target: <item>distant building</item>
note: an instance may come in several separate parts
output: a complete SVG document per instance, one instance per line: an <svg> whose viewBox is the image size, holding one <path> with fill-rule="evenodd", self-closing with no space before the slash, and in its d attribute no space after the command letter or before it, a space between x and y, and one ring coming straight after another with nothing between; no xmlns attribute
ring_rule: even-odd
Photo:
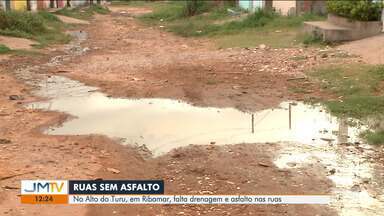
<svg viewBox="0 0 384 216"><path fill-rule="evenodd" d="M32 11L42 10L52 8L63 8L68 6L75 7L87 4L97 3L102 1L97 0L91 1L93 0L0 0L0 9L5 10L14 10L23 11L27 10Z"/></svg>
<svg viewBox="0 0 384 216"><path fill-rule="evenodd" d="M326 14L326 0L238 0L238 4L241 8L252 12L261 9L272 9L279 13L283 15L296 15L304 13L313 13Z"/></svg>
<svg viewBox="0 0 384 216"><path fill-rule="evenodd" d="M239 0L238 3L239 7L245 10L253 12L254 11L259 10L257 9L262 9L267 7L267 2L269 2L273 0L268 1L264 0Z"/></svg>
<svg viewBox="0 0 384 216"><path fill-rule="evenodd" d="M27 10L27 0L1 0L2 9L7 10L18 10L20 11Z"/></svg>

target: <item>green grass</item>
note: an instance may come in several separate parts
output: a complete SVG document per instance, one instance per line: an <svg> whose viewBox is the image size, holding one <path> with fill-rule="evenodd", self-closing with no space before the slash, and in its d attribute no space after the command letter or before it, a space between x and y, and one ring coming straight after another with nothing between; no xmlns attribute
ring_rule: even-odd
<svg viewBox="0 0 384 216"><path fill-rule="evenodd" d="M371 118L375 116L383 114L384 106L384 96L370 96L364 95L366 96L349 96L341 100L336 100L328 101L324 102L324 103L333 115L340 116L345 116L352 117L358 119L365 119L371 117Z"/></svg>
<svg viewBox="0 0 384 216"><path fill-rule="evenodd" d="M240 33L245 30L257 30L260 32L272 32L281 30L294 29L300 27L303 21L308 20L312 20L311 16L305 16L285 17L278 15L273 12L260 10L245 17L244 19L232 21L226 23L220 24L216 24L211 22L207 22L207 18L200 20L196 19L185 19L184 22L180 22L170 26L170 31L183 36L205 36L220 35L233 34ZM226 17L222 16L221 19Z"/></svg>
<svg viewBox="0 0 384 216"><path fill-rule="evenodd" d="M5 12L0 10L0 34L2 35L18 37L26 38L35 40L39 42L41 46L44 46L55 43L67 43L71 38L62 31L65 29L65 24L61 22L58 18L50 13L43 11L36 13L25 12L11 11Z"/></svg>
<svg viewBox="0 0 384 216"><path fill-rule="evenodd" d="M146 6L151 7L159 3L155 1L151 1L135 0L113 0L112 2L111 0L111 5L124 5L135 6L139 7Z"/></svg>
<svg viewBox="0 0 384 216"><path fill-rule="evenodd" d="M322 88L326 89L340 96L346 97L351 96L363 96L380 95L384 92L380 85L384 82L384 66L375 66L360 64L356 64L352 65L345 65L329 66L321 67L314 71L309 74L321 81Z"/></svg>
<svg viewBox="0 0 384 216"><path fill-rule="evenodd" d="M2 44L0 44L0 54L5 54L10 52L12 50L10 48Z"/></svg>
<svg viewBox="0 0 384 216"><path fill-rule="evenodd" d="M110 12L109 9L100 5L90 5L90 6L71 8L66 8L68 7L59 10L55 12L57 14L71 17L79 19L87 20L91 19L93 15L98 14L107 14Z"/></svg>
<svg viewBox="0 0 384 216"><path fill-rule="evenodd" d="M310 46L322 46L331 45L331 43L329 42L324 41L320 36L309 34L305 34L305 33L303 34L298 34L297 36L297 40L301 42L305 45Z"/></svg>
<svg viewBox="0 0 384 216"><path fill-rule="evenodd" d="M138 18L145 23L157 26L164 26L166 30L184 37L210 37L216 41L219 47L225 48L230 47L252 47L261 44L265 44L272 47L289 47L301 44L303 40L299 33L304 21L313 20L319 20L324 18L310 14L305 14L301 16L281 16L271 11L266 11L260 10L245 16L236 17L229 15L227 9L230 8L244 15L240 9L226 5L219 7L205 7L198 15L189 17L184 14L185 4L182 0L178 2L155 3L153 7L153 13L144 15Z"/></svg>
<svg viewBox="0 0 384 216"><path fill-rule="evenodd" d="M348 65L326 66L319 68L313 72L309 73L309 75L315 78L320 82L323 89L336 95L339 99L336 100L324 101L323 102L328 109L333 115L343 117L350 117L364 121L369 121L369 119L381 119L384 109L384 65L375 66L362 64L354 64L352 65ZM368 132L361 134L370 144L384 144L384 134L383 129L373 125L371 129Z"/></svg>
<svg viewBox="0 0 384 216"><path fill-rule="evenodd" d="M369 130L365 132L360 135L368 141L368 143L375 145L383 145L384 143L384 131L371 131Z"/></svg>
<svg viewBox="0 0 384 216"><path fill-rule="evenodd" d="M36 51L30 50L15 50L11 49L5 45L4 44L0 44L0 54L11 54L15 56L33 56L42 55L42 53Z"/></svg>

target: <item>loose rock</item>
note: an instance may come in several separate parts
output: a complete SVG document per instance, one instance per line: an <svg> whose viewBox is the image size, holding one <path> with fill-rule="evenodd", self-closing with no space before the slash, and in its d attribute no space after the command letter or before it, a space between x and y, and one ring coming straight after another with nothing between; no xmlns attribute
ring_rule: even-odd
<svg viewBox="0 0 384 216"><path fill-rule="evenodd" d="M9 98L9 100L22 100L25 98L23 96L19 95L10 95Z"/></svg>
<svg viewBox="0 0 384 216"><path fill-rule="evenodd" d="M121 171L113 168L107 168L107 171L111 172L115 174L119 174L120 172Z"/></svg>
<svg viewBox="0 0 384 216"><path fill-rule="evenodd" d="M11 142L11 140L5 139L0 139L0 144L10 144Z"/></svg>

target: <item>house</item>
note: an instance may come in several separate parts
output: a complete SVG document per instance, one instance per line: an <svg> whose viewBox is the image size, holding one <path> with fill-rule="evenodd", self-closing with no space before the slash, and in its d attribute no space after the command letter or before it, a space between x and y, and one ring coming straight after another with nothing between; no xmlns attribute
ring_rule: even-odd
<svg viewBox="0 0 384 216"><path fill-rule="evenodd" d="M7 10L17 10L21 11L26 10L32 11L43 10L50 8L63 8L67 6L75 7L87 4L90 4L92 0L0 0L0 9ZM100 2L96 0L95 0L94 2Z"/></svg>
<svg viewBox="0 0 384 216"><path fill-rule="evenodd" d="M325 14L326 10L326 0L239 0L238 3L239 7L248 11L254 11L258 9L272 9L279 13L283 15L296 15L309 12Z"/></svg>
<svg viewBox="0 0 384 216"><path fill-rule="evenodd" d="M272 0L239 0L238 3L239 7L245 10L253 12L254 11L259 10L257 9L271 8L272 2Z"/></svg>
<svg viewBox="0 0 384 216"><path fill-rule="evenodd" d="M23 10L27 10L27 0L2 0L0 1L3 9L6 10L18 10L22 11Z"/></svg>
<svg viewBox="0 0 384 216"><path fill-rule="evenodd" d="M277 12L283 15L298 15L304 13L310 13L325 14L326 12L326 0L292 0L288 1L278 0L273 0L272 2L272 6L276 12Z"/></svg>

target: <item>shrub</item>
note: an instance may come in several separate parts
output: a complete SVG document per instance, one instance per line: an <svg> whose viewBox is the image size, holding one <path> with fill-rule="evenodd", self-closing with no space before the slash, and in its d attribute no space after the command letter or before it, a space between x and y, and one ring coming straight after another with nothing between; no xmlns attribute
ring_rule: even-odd
<svg viewBox="0 0 384 216"><path fill-rule="evenodd" d="M10 51L12 50L8 47L2 44L0 44L0 54L7 53Z"/></svg>
<svg viewBox="0 0 384 216"><path fill-rule="evenodd" d="M368 0L356 0L352 1L342 0L328 0L327 3L328 12L345 17L361 21L375 21L380 20L381 14L381 10L383 6L379 1L375 2Z"/></svg>
<svg viewBox="0 0 384 216"><path fill-rule="evenodd" d="M383 145L384 143L384 131L367 131L361 134L363 138L365 138L368 142L370 144L379 145Z"/></svg>
<svg viewBox="0 0 384 216"><path fill-rule="evenodd" d="M4 11L0 10L0 34L5 35L17 37L27 38L37 40L41 46L47 45L51 43L65 43L69 41L70 37L63 32L65 26L56 16L44 11L36 13L27 12L27 11L22 12L16 11Z"/></svg>
<svg viewBox="0 0 384 216"><path fill-rule="evenodd" d="M24 12L12 11L8 12L0 11L0 30L6 32L22 32L27 35L33 35L38 33L45 32L47 29L42 18L42 17L35 15L31 13Z"/></svg>
<svg viewBox="0 0 384 216"><path fill-rule="evenodd" d="M89 5L91 6L87 6L72 8L66 7L56 11L55 13L61 15L67 16L79 19L91 19L94 14L107 14L110 12L108 8L100 5Z"/></svg>
<svg viewBox="0 0 384 216"><path fill-rule="evenodd" d="M208 1L200 0L187 0L186 3L184 10L184 16L192 16L203 13L207 11L212 7L212 3Z"/></svg>

